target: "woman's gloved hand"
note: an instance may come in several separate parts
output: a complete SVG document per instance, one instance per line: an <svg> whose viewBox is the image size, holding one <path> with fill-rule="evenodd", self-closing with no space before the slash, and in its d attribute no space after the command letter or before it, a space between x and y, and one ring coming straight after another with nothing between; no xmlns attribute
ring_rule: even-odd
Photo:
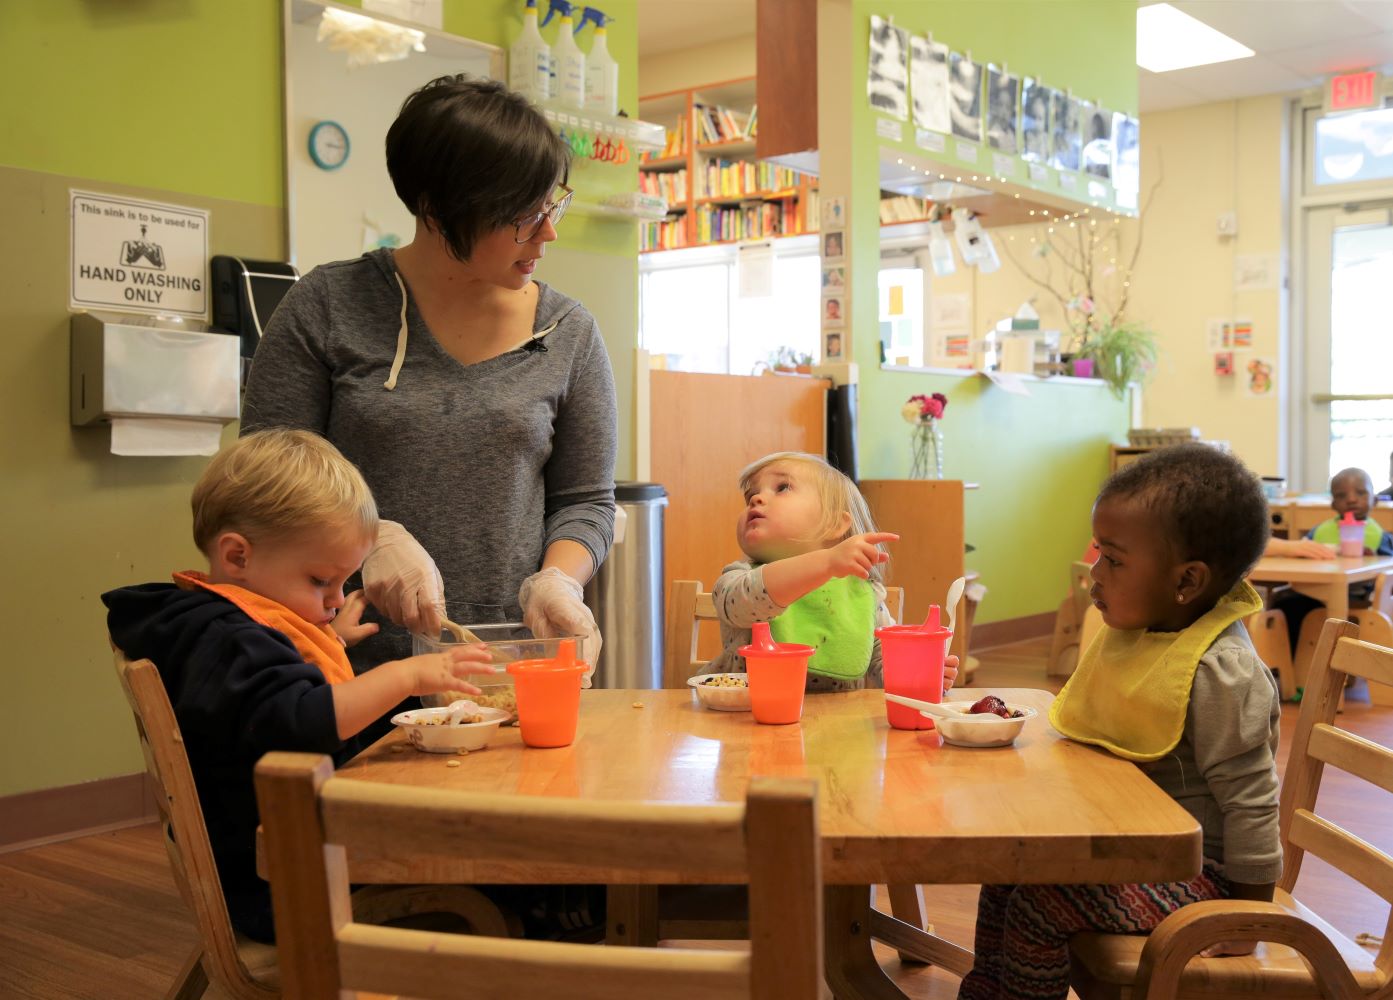
<svg viewBox="0 0 1393 1000"><path fill-rule="evenodd" d="M366 598L394 623L405 626L412 632L438 638L444 613L444 589L442 577L430 555L401 524L384 520L379 523L377 541L361 567Z"/></svg>
<svg viewBox="0 0 1393 1000"><path fill-rule="evenodd" d="M583 654L590 666L582 687L589 687L602 644L602 639L593 615L583 601L583 588L580 582L556 567L549 567L525 579L520 587L519 602L523 611L524 624L539 638L574 635L585 636Z"/></svg>

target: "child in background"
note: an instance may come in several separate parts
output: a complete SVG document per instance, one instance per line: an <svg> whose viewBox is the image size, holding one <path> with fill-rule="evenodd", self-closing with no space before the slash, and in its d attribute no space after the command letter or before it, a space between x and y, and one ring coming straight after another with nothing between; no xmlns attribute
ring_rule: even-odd
<svg viewBox="0 0 1393 1000"><path fill-rule="evenodd" d="M385 663L355 677L344 648L375 632L377 625L359 623L366 605L360 590L344 597L344 581L360 567L375 538L378 522L376 503L358 470L324 439L303 431L276 430L249 434L215 455L195 486L192 499L195 543L208 559L209 573L176 572L173 583L149 583L104 593L110 636L130 659L149 658L157 665L181 730L233 927L255 941L274 942L269 885L255 874L255 831L259 823L252 769L263 754L272 750L330 753L340 765L387 730L387 720L409 697L458 688L478 692L464 680L469 674L493 673L488 652L480 645Z"/></svg>
<svg viewBox="0 0 1393 1000"><path fill-rule="evenodd" d="M1372 477L1360 468L1347 468L1335 474L1330 481L1331 506L1336 516L1320 523L1301 540L1271 539L1265 554L1298 558L1335 559L1339 539L1339 524L1346 512L1352 513L1355 520L1364 523L1365 539L1365 555L1393 555L1393 537L1369 516L1375 499ZM1272 607L1281 611L1286 619L1291 650L1295 653L1301 626L1308 612L1324 606L1318 600L1290 590L1283 590L1272 599ZM1374 585L1371 580L1349 585L1350 602L1367 602Z"/></svg>
<svg viewBox="0 0 1393 1000"><path fill-rule="evenodd" d="M738 649L752 642L751 626L757 621L768 621L775 641L803 643L818 648L809 664L807 691L840 691L882 686L880 652L874 629L894 623L886 607L880 565L890 558L878 545L899 539L895 534L876 531L866 504L853 482L818 456L795 452L780 452L763 457L743 470L739 481L746 505L736 525L737 542L749 561L729 564L713 588L713 599L720 624L723 652L710 663L710 672L744 671ZM945 690L956 676L957 659L949 656L945 674Z"/></svg>
<svg viewBox="0 0 1393 1000"><path fill-rule="evenodd" d="M1063 736L1103 748L1140 765L1152 780L1191 813L1203 828L1202 873L1185 881L1140 885L999 885L982 887L977 918L974 967L961 985L960 998L1064 998L1069 992L1069 936L1082 931L1139 933L1151 930L1168 914L1193 901L1221 898L1269 900L1282 866L1278 827L1278 786L1275 765L1280 712L1277 684L1254 650L1241 619L1262 608L1256 593L1243 577L1262 554L1269 530L1268 508L1259 481L1233 457L1197 443L1158 450L1119 470L1104 484L1093 509L1093 531L1102 555L1092 568L1092 597L1105 623L1051 708L1050 722ZM1206 949L1205 955L1251 954L1253 943L1229 942Z"/></svg>

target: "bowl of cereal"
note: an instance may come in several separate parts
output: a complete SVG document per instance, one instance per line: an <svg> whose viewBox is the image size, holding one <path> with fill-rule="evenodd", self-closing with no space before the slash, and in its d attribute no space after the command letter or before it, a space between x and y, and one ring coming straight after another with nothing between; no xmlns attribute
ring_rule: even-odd
<svg viewBox="0 0 1393 1000"><path fill-rule="evenodd" d="M712 673L697 675L688 679L688 685L693 688L702 704L708 709L731 712L745 712L751 710L750 694L747 675L743 673Z"/></svg>
<svg viewBox="0 0 1393 1000"><path fill-rule="evenodd" d="M473 701L461 700L447 707L425 708L398 713L390 721L403 730L412 746L421 751L432 753L455 753L482 749L487 745L500 726L511 716L500 708L481 707Z"/></svg>
<svg viewBox="0 0 1393 1000"><path fill-rule="evenodd" d="M473 624L465 626L489 650L494 664L501 671L494 676L476 675L469 682L479 688L480 694L459 690L421 697L422 705L429 707L440 707L461 699L468 699L483 707L502 709L508 713L508 723L515 721L517 703L512 677L506 671L506 665L517 661L556 658L561 641L568 638L575 639L577 659L585 659L584 636L562 636L545 639L537 639L526 626L516 623L499 624ZM449 627L443 627L437 638L412 634L413 655L442 652L464 640Z"/></svg>

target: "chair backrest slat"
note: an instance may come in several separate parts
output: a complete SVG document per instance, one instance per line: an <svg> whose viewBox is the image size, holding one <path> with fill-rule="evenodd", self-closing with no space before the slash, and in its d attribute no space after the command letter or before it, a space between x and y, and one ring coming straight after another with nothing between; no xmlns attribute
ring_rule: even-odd
<svg viewBox="0 0 1393 1000"><path fill-rule="evenodd" d="M762 778L752 781L745 805L700 807L586 802L415 789L334 777L328 757L273 752L259 762L256 777L286 995L309 1000L337 1000L344 989L446 999L507 993L511 1000L596 999L618 996L660 996L674 1000L712 1000L741 995L764 1000L813 1000L819 995L823 940L816 797L812 782ZM750 880L752 952L635 949L464 937L354 923L349 909L345 843L355 850L433 853L443 850L493 858L563 861L570 867L694 867L705 877L714 863Z"/></svg>
<svg viewBox="0 0 1393 1000"><path fill-rule="evenodd" d="M383 856L398 851L427 854L465 854L482 860L535 861L564 859L580 868L593 861L597 866L635 870L670 868L676 851L686 864L712 870L740 871L745 868L744 808L734 805L646 807L640 823L630 804L524 796L474 795L464 797L444 789L428 789L355 781L332 781L322 792L321 810L326 841Z"/></svg>
<svg viewBox="0 0 1393 1000"><path fill-rule="evenodd" d="M701 620L715 620L717 616L712 593L708 592L699 592L696 599L694 618Z"/></svg>
<svg viewBox="0 0 1393 1000"><path fill-rule="evenodd" d="M1293 820L1289 836L1292 843L1322 859L1381 896L1386 901L1393 902L1393 858L1339 826L1307 810L1299 810Z"/></svg>
<svg viewBox="0 0 1393 1000"><path fill-rule="evenodd" d="M1393 752L1371 741L1326 724L1316 724L1311 734L1308 752L1310 756L1393 793Z"/></svg>
<svg viewBox="0 0 1393 1000"><path fill-rule="evenodd" d="M1369 681L1387 686L1393 686L1393 653L1373 644L1352 639L1347 639L1337 643L1331 663L1332 668L1346 674L1350 674L1364 678Z"/></svg>
<svg viewBox="0 0 1393 1000"><path fill-rule="evenodd" d="M665 948L607 947L418 932L404 929L353 924L339 934L339 960L344 988L414 997L423 1000L445 1000L470 994L459 986L473 984L477 995L497 995L484 984L509 984L507 993L514 999L566 997L570 1000L608 1000L615 997L662 997L666 1000L707 1000L741 994L748 989L750 960L748 953Z"/></svg>

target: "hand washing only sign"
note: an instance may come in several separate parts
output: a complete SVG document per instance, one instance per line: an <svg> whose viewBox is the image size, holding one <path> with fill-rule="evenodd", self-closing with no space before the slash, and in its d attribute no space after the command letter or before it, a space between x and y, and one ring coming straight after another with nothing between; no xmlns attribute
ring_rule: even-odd
<svg viewBox="0 0 1393 1000"><path fill-rule="evenodd" d="M70 306L75 310L102 308L153 314L207 318L208 212L199 210L124 197L70 190L72 280Z"/></svg>

